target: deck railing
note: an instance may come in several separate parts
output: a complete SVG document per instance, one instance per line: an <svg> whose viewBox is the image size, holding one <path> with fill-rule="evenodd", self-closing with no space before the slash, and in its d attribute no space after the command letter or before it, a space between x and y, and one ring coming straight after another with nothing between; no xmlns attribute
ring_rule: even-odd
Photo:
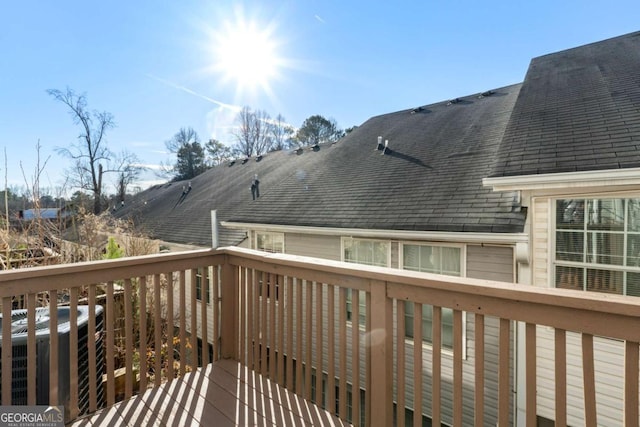
<svg viewBox="0 0 640 427"><path fill-rule="evenodd" d="M203 344L198 351L198 337L213 336L208 318L216 319L218 297L212 285L225 258L224 253L208 250L197 251L6 271L0 272L0 296L2 304L1 401L1 405L24 405L47 404L65 406L65 419L69 421L84 413L90 413L103 406L110 406L119 398L128 398L134 394L134 389L141 390L182 374L217 355L220 347L213 342L213 355L209 355L209 346ZM26 308L26 318L18 321L25 323L27 333L17 334L8 320L13 308ZM203 293L208 282L214 297L211 305L202 304L196 299L199 280ZM84 324L79 317L81 305L90 313ZM115 376L117 368L122 368L122 390L115 394L121 380ZM43 312L42 307L64 307L66 311L49 309ZM64 319L58 319L59 313L67 313ZM62 335L65 346L60 345ZM42 348L43 340L49 343Z"/></svg>
<svg viewBox="0 0 640 427"><path fill-rule="evenodd" d="M511 425L514 421L517 389L527 425L536 425L543 399L554 401L553 417L558 425L577 422L567 400L578 386L583 404L580 424L596 426L609 423L612 409L603 410L600 400L601 381L611 390L613 382L599 376L595 357L599 340L608 339L619 344L624 362L620 382L620 408L617 417L627 425L638 425L640 299L557 289L545 289L473 279L440 276L232 248L226 248L2 272L0 276L0 296L5 320L17 301L25 301L27 313L26 399L19 398L16 365L19 355L12 348L11 323L2 321L1 404L36 404L42 380L38 375L38 340L36 307L48 303L69 306L69 339L61 340L55 327L50 330L48 405L66 405L68 420L136 393L135 374L139 377L138 389L154 386L218 357L235 359L355 425L423 425L422 413L435 425ZM541 378L548 375L548 367L540 362L552 337L552 396L542 395ZM423 306L430 307L431 335L424 342L423 318L407 313L423 313ZM76 327L80 305L86 305L90 314L86 329ZM117 396L116 370L121 364L126 379L121 396ZM61 360L61 342L68 346L68 360ZM50 325L58 324L57 310L50 310ZM95 319L104 313L104 332ZM88 391L77 385L88 377ZM578 335L579 355L572 350L575 340ZM83 362L83 335L88 355ZM443 317L452 319L443 329Z"/></svg>

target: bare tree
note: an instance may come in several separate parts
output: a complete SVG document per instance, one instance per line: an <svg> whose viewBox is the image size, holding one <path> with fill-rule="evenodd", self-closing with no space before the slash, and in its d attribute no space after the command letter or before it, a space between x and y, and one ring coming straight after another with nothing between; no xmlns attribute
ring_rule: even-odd
<svg viewBox="0 0 640 427"><path fill-rule="evenodd" d="M103 187L103 177L105 173L113 171L108 165L112 155L106 144L105 135L107 131L115 126L112 114L105 111L101 112L88 110L86 96L77 94L68 87L65 92L53 89L47 91L53 98L67 106L75 124L80 126L81 132L78 137L79 141L71 144L68 148L60 148L56 151L69 158L74 162L72 167L69 171L70 182L75 188L90 191L93 196L93 210L95 214L100 213Z"/></svg>
<svg viewBox="0 0 640 427"><path fill-rule="evenodd" d="M255 117L250 107L246 106L241 109L236 118L236 121L238 125L236 130L233 133L236 139L236 143L234 146L234 151L241 155L249 157L253 154L255 142L254 138L253 123Z"/></svg>
<svg viewBox="0 0 640 427"><path fill-rule="evenodd" d="M271 128L270 127L271 133L272 145L271 150L282 150L290 148L292 141L292 137L294 133L294 129L291 125L287 123L284 117L280 114L273 120Z"/></svg>
<svg viewBox="0 0 640 427"><path fill-rule="evenodd" d="M181 127L179 131L169 140L164 143L168 151L172 154L177 154L178 152L186 143L199 142L199 137L197 133L193 128L189 127Z"/></svg>
<svg viewBox="0 0 640 427"><path fill-rule="evenodd" d="M272 121L268 113L263 110L252 111L250 107L245 106L238 114L236 121L238 125L234 135L236 139L236 143L233 150L238 154L247 157L254 155L260 155L270 150L273 142L272 135Z"/></svg>
<svg viewBox="0 0 640 427"><path fill-rule="evenodd" d="M129 186L138 179L141 172L147 168L141 165L137 156L133 153L124 150L115 156L115 164L117 172L117 179L115 185L118 198L120 202L124 201Z"/></svg>
<svg viewBox="0 0 640 427"><path fill-rule="evenodd" d="M258 156L270 151L273 141L271 137L272 133L272 123L269 114L263 110L256 110L254 114L252 125L253 125L253 136L255 141L254 150L255 155Z"/></svg>

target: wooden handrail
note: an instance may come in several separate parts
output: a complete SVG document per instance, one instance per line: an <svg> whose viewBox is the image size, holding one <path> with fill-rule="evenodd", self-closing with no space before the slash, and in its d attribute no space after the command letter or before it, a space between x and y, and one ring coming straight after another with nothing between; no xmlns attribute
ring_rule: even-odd
<svg viewBox="0 0 640 427"><path fill-rule="evenodd" d="M269 254L233 247L22 269L0 272L0 295L3 313L9 312L16 296L28 302L28 326L33 330L36 295L45 295L54 304L69 292L69 306L78 307L81 288L88 288L88 303L95 316L97 286L103 286L108 296L104 312L108 324L103 335L104 348L90 345L98 341L96 319L89 321L89 352L94 359L104 349L109 362L104 391L109 405L116 400L113 358L119 346L125 346L124 368L132 375L134 351L139 355L139 387L160 383L196 367L198 338L202 339L202 362L206 364L211 344L214 358L233 358L356 425L377 423L404 425L404 407L432 416L435 422L466 423L461 409L472 398L478 426L489 416L504 425L511 420L513 381L514 323L523 321L527 351L525 377L517 379L525 384L527 420L534 423L538 405L537 336L552 328L555 353L555 421L571 422L567 407L568 371L569 336L572 331L582 335L584 418L591 424L598 417L594 349L600 337L623 341L622 350L625 359L623 391L625 421L633 425L638 413L638 350L640 339L640 298L563 289L550 289L467 278L451 277L280 254ZM51 332L52 369L51 404L57 404L60 342L54 326ZM0 366L5 373L12 364L10 324L2 324ZM445 352L440 351L442 321L444 309L453 309L452 346ZM28 341L29 403L34 404L35 336L31 329ZM423 344L421 311L424 305L433 306L432 343ZM495 350L499 365L494 378L487 377L485 352ZM90 377L90 411L99 407L100 382ZM11 375L2 375L2 404L11 404ZM125 295L122 332L116 326L118 315L114 299ZM70 333L71 358L78 358L78 325ZM464 341L476 343L471 366L465 366ZM491 380L495 385L496 405L487 405L488 396L482 392ZM490 319L495 318L495 341L484 340ZM72 418L79 414L77 388L72 386ZM410 302L416 317L405 326L405 302ZM201 301L196 299L196 272L202 268ZM123 397L134 394L134 381L126 380ZM472 320L476 334L463 337L462 330ZM451 407L443 403L444 387L451 389ZM89 371L93 377L102 368L90 359ZM211 300L207 303L205 286L213 286ZM474 383L475 392L464 391L466 382ZM415 333L411 340L404 336L409 326ZM79 380L79 369L71 369L71 378ZM171 341L167 342L160 329L164 326ZM351 304L351 319L347 320L347 304ZM174 369L173 360L180 361L180 369ZM121 333L123 345L115 342ZM154 358L146 357L155 348ZM360 314L366 319L361 325Z"/></svg>

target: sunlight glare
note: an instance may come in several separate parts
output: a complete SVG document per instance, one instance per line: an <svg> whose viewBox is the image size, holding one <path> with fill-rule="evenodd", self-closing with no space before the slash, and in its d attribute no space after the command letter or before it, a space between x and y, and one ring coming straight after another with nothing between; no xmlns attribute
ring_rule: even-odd
<svg viewBox="0 0 640 427"><path fill-rule="evenodd" d="M271 82L277 75L280 61L276 49L276 43L273 37L272 31L268 28L261 30L257 28L255 23L239 20L235 23L227 23L222 31L215 37L215 68L223 77L224 81L234 81L239 91L261 88L269 92Z"/></svg>

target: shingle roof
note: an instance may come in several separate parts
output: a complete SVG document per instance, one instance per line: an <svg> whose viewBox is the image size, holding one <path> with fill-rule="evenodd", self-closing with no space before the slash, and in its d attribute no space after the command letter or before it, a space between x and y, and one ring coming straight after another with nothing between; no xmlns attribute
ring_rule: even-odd
<svg viewBox="0 0 640 427"><path fill-rule="evenodd" d="M192 189L183 197L183 188L188 188L188 180L158 185L137 194L127 201L126 205L115 212L114 216L130 218L151 237L171 242L203 246L210 246L212 238L210 210L216 210L219 221L227 220L234 208L252 203L250 187L254 175L258 174L262 193L275 186L293 171L327 153L324 146L317 153L306 149L303 154L298 155L293 152L276 152L267 154L259 161L254 157L245 162L237 160L232 166L228 164L217 166L191 180ZM244 240L245 232L219 227L220 246L235 245Z"/></svg>
<svg viewBox="0 0 640 427"><path fill-rule="evenodd" d="M307 147L301 155L294 151L269 153L260 161L251 158L245 165L240 160L232 166L218 166L192 180L192 190L183 198L182 191L187 182L177 182L156 186L137 195L114 214L120 217L132 217L152 237L171 242L200 245L211 245L210 210L217 209L219 220L263 224L393 230L476 232L521 232L526 217L512 193L496 193L482 186L482 179L491 171L498 146L521 85L514 85L496 90L484 97L478 94L417 108L374 117L357 128L336 144L322 145L316 151ZM220 245L233 245L244 239L244 233L222 227L220 231ZM254 174L259 175L261 197L253 202L249 187ZM377 148L378 135L389 141L389 149L384 155Z"/></svg>
<svg viewBox="0 0 640 427"><path fill-rule="evenodd" d="M507 129L493 176L509 176L640 167L640 31L618 37L536 58L532 60Z"/></svg>
<svg viewBox="0 0 640 427"><path fill-rule="evenodd" d="M499 144L521 85L515 85L495 90L483 97L478 94L372 118L354 130L331 148L328 155L301 166L273 188L267 188L263 197L254 202L240 206L229 217L229 221L300 226L370 229L464 232L522 232L525 217L513 193L496 193L482 186L482 180L492 169ZM384 155L376 149L378 135L389 142L390 152Z"/></svg>

